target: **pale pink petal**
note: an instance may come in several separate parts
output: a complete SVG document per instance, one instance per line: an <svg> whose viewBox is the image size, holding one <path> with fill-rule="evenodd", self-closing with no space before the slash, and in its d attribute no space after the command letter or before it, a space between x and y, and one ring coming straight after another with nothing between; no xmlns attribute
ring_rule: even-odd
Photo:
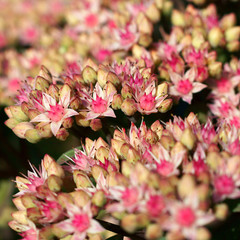
<svg viewBox="0 0 240 240"><path fill-rule="evenodd" d="M174 84L176 84L183 78L178 74L176 73L171 70L170 69L169 73L171 80Z"/></svg>
<svg viewBox="0 0 240 240"><path fill-rule="evenodd" d="M191 104L192 98L192 94L190 94L182 96L182 100L190 104Z"/></svg>
<svg viewBox="0 0 240 240"><path fill-rule="evenodd" d="M187 79L192 82L195 80L196 76L196 72L195 68L192 68L186 72L184 76L184 79Z"/></svg>
<svg viewBox="0 0 240 240"><path fill-rule="evenodd" d="M207 87L207 85L197 82L194 82L193 85L192 93L196 93L199 92L203 89Z"/></svg>
<svg viewBox="0 0 240 240"><path fill-rule="evenodd" d="M67 108L69 106L70 100L70 91L68 88L68 90L65 94L61 95L60 96L59 104L60 102L64 108Z"/></svg>
<svg viewBox="0 0 240 240"><path fill-rule="evenodd" d="M211 214L204 213L202 214L206 214L198 218L197 219L197 224L198 226L202 226L207 224L215 220L215 217Z"/></svg>
<svg viewBox="0 0 240 240"><path fill-rule="evenodd" d="M103 116L106 116L116 118L116 116L113 110L114 109L109 108L109 110L108 108L106 112L104 112Z"/></svg>
<svg viewBox="0 0 240 240"><path fill-rule="evenodd" d="M55 137L62 124L62 120L61 120L57 122L51 122L50 126L51 130Z"/></svg>
<svg viewBox="0 0 240 240"><path fill-rule="evenodd" d="M43 93L43 97L42 101L43 105L46 110L50 110L50 105L55 106L56 104L56 100L49 95L45 93Z"/></svg>
<svg viewBox="0 0 240 240"><path fill-rule="evenodd" d="M71 239L72 240L85 240L86 238L86 233L84 232L82 233L76 232Z"/></svg>
<svg viewBox="0 0 240 240"><path fill-rule="evenodd" d="M125 208L122 204L118 203L114 203L112 204L107 206L106 210L109 212L122 212L126 209Z"/></svg>
<svg viewBox="0 0 240 240"><path fill-rule="evenodd" d="M65 220L57 224L57 228L58 227L63 230L67 232L72 233L75 231L74 226L73 228L71 219L66 219L68 220Z"/></svg>
<svg viewBox="0 0 240 240"><path fill-rule="evenodd" d="M181 96L181 95L177 90L175 86L171 86L169 90L169 94L175 96Z"/></svg>
<svg viewBox="0 0 240 240"><path fill-rule="evenodd" d="M79 115L79 113L72 109L66 109L65 112L64 118L67 118L75 115Z"/></svg>
<svg viewBox="0 0 240 240"><path fill-rule="evenodd" d="M85 120L89 120L94 119L100 116L100 114L99 113L89 112L88 112Z"/></svg>
<svg viewBox="0 0 240 240"><path fill-rule="evenodd" d="M32 119L30 122L50 122L50 119L48 118L47 113L43 113L39 115Z"/></svg>
<svg viewBox="0 0 240 240"><path fill-rule="evenodd" d="M102 232L105 230L100 224L100 223L93 219L90 220L91 225L89 229L88 228L87 232L92 234Z"/></svg>

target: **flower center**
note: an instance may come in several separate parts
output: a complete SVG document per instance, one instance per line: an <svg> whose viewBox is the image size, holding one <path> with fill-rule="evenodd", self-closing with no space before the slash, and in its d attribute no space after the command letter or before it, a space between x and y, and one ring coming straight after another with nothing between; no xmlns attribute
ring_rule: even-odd
<svg viewBox="0 0 240 240"><path fill-rule="evenodd" d="M124 206L130 206L138 202L138 190L135 188L127 188L126 190L122 192L122 198Z"/></svg>
<svg viewBox="0 0 240 240"><path fill-rule="evenodd" d="M75 229L79 232L83 232L87 230L89 228L90 224L89 216L86 214L76 214L74 217L73 221L72 219L72 224Z"/></svg>
<svg viewBox="0 0 240 240"><path fill-rule="evenodd" d="M135 40L135 35L129 31L127 30L128 31L124 31L120 33L121 43L121 45L125 46L126 45L133 43Z"/></svg>
<svg viewBox="0 0 240 240"><path fill-rule="evenodd" d="M161 160L161 163L157 163L157 172L162 175L165 176L167 176L172 173L174 168L173 163L169 162L165 160Z"/></svg>
<svg viewBox="0 0 240 240"><path fill-rule="evenodd" d="M103 99L102 98L97 96L96 99L97 100L92 100L92 110L96 113L104 113L107 109L107 101Z"/></svg>
<svg viewBox="0 0 240 240"><path fill-rule="evenodd" d="M51 106L50 104L50 110L48 111L48 115L49 119L53 122L57 122L61 120L63 117L65 112L63 107L61 105L57 104L55 106Z"/></svg>
<svg viewBox="0 0 240 240"><path fill-rule="evenodd" d="M156 217L160 214L161 214L162 211L165 207L165 205L163 197L156 195L151 195L147 203L147 209L151 216Z"/></svg>
<svg viewBox="0 0 240 240"><path fill-rule="evenodd" d="M185 80L181 80L178 82L177 89L178 92L185 95L189 93L192 89L193 87L191 82L187 79Z"/></svg>
<svg viewBox="0 0 240 240"><path fill-rule="evenodd" d="M229 112L231 108L229 104L226 102L225 103L221 103L221 105L220 109L219 109L222 115L224 116L228 115Z"/></svg>
<svg viewBox="0 0 240 240"><path fill-rule="evenodd" d="M227 195L231 194L234 190L234 183L231 177L230 177L226 175L221 175L223 176L218 176L214 181L214 186L218 194L223 195Z"/></svg>
<svg viewBox="0 0 240 240"><path fill-rule="evenodd" d="M178 224L184 227L190 227L195 221L196 217L194 211L189 207L182 207L184 208L179 209L176 216L176 220Z"/></svg>
<svg viewBox="0 0 240 240"><path fill-rule="evenodd" d="M98 23L98 17L94 14L90 14L86 16L85 19L85 25L90 28L94 28Z"/></svg>
<svg viewBox="0 0 240 240"><path fill-rule="evenodd" d="M143 109L147 111L151 111L154 108L155 104L155 97L152 96L152 93L150 93L147 95L146 96L146 92L140 99L140 107Z"/></svg>
<svg viewBox="0 0 240 240"><path fill-rule="evenodd" d="M222 93L226 93L230 91L231 87L231 83L228 79L224 78L223 78L217 81L217 87L219 92Z"/></svg>

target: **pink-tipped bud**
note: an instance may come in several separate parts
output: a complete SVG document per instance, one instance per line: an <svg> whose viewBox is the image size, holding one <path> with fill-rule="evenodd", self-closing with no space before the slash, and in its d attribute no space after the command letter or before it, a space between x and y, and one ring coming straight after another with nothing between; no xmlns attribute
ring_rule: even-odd
<svg viewBox="0 0 240 240"><path fill-rule="evenodd" d="M196 138L194 134L190 128L186 128L183 132L181 137L180 142L190 150L192 150L194 147L196 142Z"/></svg>
<svg viewBox="0 0 240 240"><path fill-rule="evenodd" d="M171 99L165 99L158 108L158 111L162 113L165 113L171 109L173 105L173 100Z"/></svg>
<svg viewBox="0 0 240 240"><path fill-rule="evenodd" d="M41 140L41 136L39 135L37 130L35 129L30 129L26 131L24 136L26 140L30 142L31 143L36 143L40 141Z"/></svg>
<svg viewBox="0 0 240 240"><path fill-rule="evenodd" d="M52 82L52 76L50 72L46 67L42 65L41 68L40 72L39 72L38 76L40 76L44 78L50 82Z"/></svg>
<svg viewBox="0 0 240 240"><path fill-rule="evenodd" d="M41 217L42 217L41 214L41 213L38 207L31 207L33 208L29 208L25 211L27 211L27 218L32 221L34 222L38 222Z"/></svg>
<svg viewBox="0 0 240 240"><path fill-rule="evenodd" d="M56 136L57 139L61 141L65 141L68 137L69 136L69 132L64 128L60 128L57 133Z"/></svg>
<svg viewBox="0 0 240 240"><path fill-rule="evenodd" d="M169 86L167 82L164 82L160 84L157 86L157 91L156 95L159 96L164 96L168 94L168 92Z"/></svg>
<svg viewBox="0 0 240 240"><path fill-rule="evenodd" d="M20 105L13 105L15 106L10 106L9 108L11 112L12 117L16 119L17 121L22 122L27 121L29 119L27 115L23 112Z"/></svg>
<svg viewBox="0 0 240 240"><path fill-rule="evenodd" d="M56 84L51 84L48 89L48 94L55 99L56 99L57 102L59 99L59 89Z"/></svg>
<svg viewBox="0 0 240 240"><path fill-rule="evenodd" d="M99 190L95 192L92 198L92 203L98 207L102 207L106 204L107 200L104 192L105 191Z"/></svg>
<svg viewBox="0 0 240 240"><path fill-rule="evenodd" d="M221 42L222 42L223 36L222 30L218 27L215 27L211 29L208 35L208 39L210 44L211 44L212 47L216 47L220 46Z"/></svg>
<svg viewBox="0 0 240 240"><path fill-rule="evenodd" d="M63 185L63 180L59 177L55 175L50 175L47 180L47 184L50 190L54 192L59 192L61 189L62 183Z"/></svg>
<svg viewBox="0 0 240 240"><path fill-rule="evenodd" d="M181 27L185 27L186 23L185 22L184 14L181 12L175 9L174 9L172 13L172 15L171 20L173 25L176 26Z"/></svg>
<svg viewBox="0 0 240 240"><path fill-rule="evenodd" d="M177 187L179 196L182 198L186 197L193 192L196 186L195 180L193 176L189 175L184 175L181 179L180 181L179 179L178 185Z"/></svg>
<svg viewBox="0 0 240 240"><path fill-rule="evenodd" d="M215 215L217 219L221 220L225 220L227 217L229 212L228 205L224 203L220 203L216 205L215 206Z"/></svg>
<svg viewBox="0 0 240 240"><path fill-rule="evenodd" d="M92 187L91 181L90 180L85 174L78 171L74 171L73 175L74 177L74 181L78 189L79 187L80 189L83 188Z"/></svg>
<svg viewBox="0 0 240 240"><path fill-rule="evenodd" d="M131 116L134 115L137 110L136 108L136 104L134 100L132 99L127 98L127 99L124 100L122 106L121 104L121 109L127 116Z"/></svg>
<svg viewBox="0 0 240 240"><path fill-rule="evenodd" d="M155 121L151 126L151 130L155 132L160 140L160 138L161 138L163 130L163 126L160 124L159 120Z"/></svg>
<svg viewBox="0 0 240 240"><path fill-rule="evenodd" d="M232 27L226 30L225 33L225 37L227 42L233 42L231 41L239 40L240 34L240 26L234 26L236 27Z"/></svg>
<svg viewBox="0 0 240 240"><path fill-rule="evenodd" d="M137 17L137 21L138 29L141 33L145 33L146 34L151 35L153 31L153 25L149 19L145 16L143 12L140 12Z"/></svg>
<svg viewBox="0 0 240 240"><path fill-rule="evenodd" d="M25 134L27 130L34 129L34 125L33 127L32 123L28 122L21 122L18 124L12 129L15 134L20 138L24 138L23 139L25 138Z"/></svg>
<svg viewBox="0 0 240 240"><path fill-rule="evenodd" d="M147 34L140 34L139 40L138 41L139 45L140 45L146 48L147 47L152 43L152 39L151 35Z"/></svg>
<svg viewBox="0 0 240 240"><path fill-rule="evenodd" d="M120 81L117 75L114 73L110 71L109 73L108 71L107 78L107 82L111 82L114 86L118 86L120 83Z"/></svg>
<svg viewBox="0 0 240 240"><path fill-rule="evenodd" d="M119 94L115 94L117 95L114 95L112 103L112 108L115 110L121 109L121 106L123 102L123 99L121 95Z"/></svg>
<svg viewBox="0 0 240 240"><path fill-rule="evenodd" d="M89 202L90 198L88 194L82 190L77 190L79 191L75 191L69 194L72 196L74 203L75 204L80 207L83 207Z"/></svg>
<svg viewBox="0 0 240 240"><path fill-rule="evenodd" d="M132 88L126 84L122 87L121 92L121 94L124 99L127 98L132 98Z"/></svg>
<svg viewBox="0 0 240 240"><path fill-rule="evenodd" d="M90 66L86 66L83 70L82 74L84 81L87 84L91 84L89 83L95 84L97 80L97 74L95 70L91 67Z"/></svg>
<svg viewBox="0 0 240 240"><path fill-rule="evenodd" d="M35 130L36 129L38 133L41 138L49 138L53 136L50 126L50 124L49 123L41 122L39 123L35 126Z"/></svg>
<svg viewBox="0 0 240 240"><path fill-rule="evenodd" d="M222 63L220 62L212 62L214 63L210 63L208 67L209 71L209 73L212 77L216 77L220 75L222 71Z"/></svg>
<svg viewBox="0 0 240 240"><path fill-rule="evenodd" d="M102 146L103 147L98 148L96 152L96 156L97 160L102 161L100 162L105 163L105 159L108 159L109 154L109 150L106 148Z"/></svg>
<svg viewBox="0 0 240 240"><path fill-rule="evenodd" d="M24 210L20 211L16 211L12 213L12 218L19 223L24 225L28 225L28 221L26 211Z"/></svg>
<svg viewBox="0 0 240 240"><path fill-rule="evenodd" d="M227 50L230 52L235 52L239 51L240 47L240 42L237 40L227 43Z"/></svg>
<svg viewBox="0 0 240 240"><path fill-rule="evenodd" d="M90 126L90 120L86 120L87 112L79 112L79 115L75 116L75 118L77 125L81 126L86 127Z"/></svg>
<svg viewBox="0 0 240 240"><path fill-rule="evenodd" d="M121 227L126 231L129 233L133 233L137 230L138 226L137 216L134 214L128 214L124 216L121 221Z"/></svg>
<svg viewBox="0 0 240 240"><path fill-rule="evenodd" d="M146 12L147 17L151 20L151 22L155 23L159 21L161 17L161 13L157 7L156 3L152 3L148 8Z"/></svg>
<svg viewBox="0 0 240 240"><path fill-rule="evenodd" d="M43 165L44 165L47 172L48 176L52 175L59 176L57 177L63 178L65 175L63 168L52 158L50 156L46 154L44 157L43 161Z"/></svg>
<svg viewBox="0 0 240 240"><path fill-rule="evenodd" d="M35 85L35 89L46 92L49 87L49 81L40 76L37 76Z"/></svg>
<svg viewBox="0 0 240 240"><path fill-rule="evenodd" d="M20 122L14 118L10 118L6 120L4 124L11 129L17 126L17 124L21 123Z"/></svg>
<svg viewBox="0 0 240 240"><path fill-rule="evenodd" d="M98 130L102 129L102 124L101 119L92 119L90 123L90 126L93 131L100 131Z"/></svg>
<svg viewBox="0 0 240 240"><path fill-rule="evenodd" d="M233 27L236 23L237 19L236 21L236 15L233 13L232 13L225 15L221 20L220 24L221 24L222 29L226 30L227 29Z"/></svg>
<svg viewBox="0 0 240 240"><path fill-rule="evenodd" d="M108 174L106 170L100 166L96 165L95 164L92 168L92 175L95 180L96 181L97 181L100 175L100 174L104 174L103 175L105 178Z"/></svg>
<svg viewBox="0 0 240 240"><path fill-rule="evenodd" d="M100 65L97 73L97 80L99 84L102 88L104 87L107 81L107 76L109 72L104 65Z"/></svg>
<svg viewBox="0 0 240 240"><path fill-rule="evenodd" d="M153 223L149 225L148 224L145 235L146 239L150 239L151 240L160 238L162 235L163 234L162 229L160 225L155 223L155 224Z"/></svg>
<svg viewBox="0 0 240 240"><path fill-rule="evenodd" d="M196 234L196 240L210 240L211 238L211 234L207 228L201 227L202 228L198 228Z"/></svg>

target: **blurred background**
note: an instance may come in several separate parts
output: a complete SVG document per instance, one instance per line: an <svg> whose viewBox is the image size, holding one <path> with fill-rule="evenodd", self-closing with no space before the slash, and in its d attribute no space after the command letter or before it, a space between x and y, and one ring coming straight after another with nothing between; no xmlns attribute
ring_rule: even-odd
<svg viewBox="0 0 240 240"><path fill-rule="evenodd" d="M32 144L15 136L13 132L3 124L8 119L3 108L14 102L13 98L18 91L19 83L29 76L35 76L39 71L42 64L46 66L56 77L69 63L76 61L80 62L87 56L91 57L96 57L91 45L92 43L96 47L96 38L86 46L86 36L76 36L71 27L77 24L77 19L71 18L77 11L82 12L80 0L0 0L0 120L0 225L0 239L6 240L19 239L15 232L10 229L7 224L11 219L11 213L13 209L12 200L12 195L16 192L14 180L16 175L20 173L26 174L29 165L28 160L37 166L46 153L57 159L66 151L81 144L80 139L73 136L69 137L65 142L60 142L54 138L42 141L36 144ZM240 5L238 1L216 0L214 1L207 1L201 6L205 6L211 2L216 4L221 15L234 12L238 18L238 25L240 18ZM173 112L183 116L192 111L191 106L181 103L181 107L177 110L173 108ZM173 0L174 4L176 8L182 8L190 2L185 1ZM200 104L207 94L201 94L194 99L203 109L207 107ZM104 0L108 5L110 0ZM194 2L204 2L200 0ZM101 62L101 58L97 60Z"/></svg>

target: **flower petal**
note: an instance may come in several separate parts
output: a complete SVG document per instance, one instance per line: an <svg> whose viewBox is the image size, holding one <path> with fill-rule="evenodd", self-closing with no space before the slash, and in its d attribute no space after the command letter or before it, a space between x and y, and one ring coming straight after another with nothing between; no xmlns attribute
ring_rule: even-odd
<svg viewBox="0 0 240 240"><path fill-rule="evenodd" d="M196 69L194 68L189 69L186 73L185 72L184 79L188 79L191 83L192 82L195 80L196 76Z"/></svg>
<svg viewBox="0 0 240 240"><path fill-rule="evenodd" d="M116 116L113 110L114 109L108 108L106 112L103 112L105 113L101 115L106 116L116 118Z"/></svg>
<svg viewBox="0 0 240 240"><path fill-rule="evenodd" d="M192 93L196 93L201 91L203 89L207 87L207 85L197 82L193 83L193 86Z"/></svg>
<svg viewBox="0 0 240 240"><path fill-rule="evenodd" d="M86 231L89 233L93 233L91 234L102 232L105 230L100 224L100 223L93 219L90 220L91 225L89 229Z"/></svg>
<svg viewBox="0 0 240 240"><path fill-rule="evenodd" d="M51 122L50 126L51 130L55 137L62 124L62 120L61 120L57 122Z"/></svg>
<svg viewBox="0 0 240 240"><path fill-rule="evenodd" d="M39 115L32 119L30 122L50 122L50 119L48 118L47 113L43 113Z"/></svg>

